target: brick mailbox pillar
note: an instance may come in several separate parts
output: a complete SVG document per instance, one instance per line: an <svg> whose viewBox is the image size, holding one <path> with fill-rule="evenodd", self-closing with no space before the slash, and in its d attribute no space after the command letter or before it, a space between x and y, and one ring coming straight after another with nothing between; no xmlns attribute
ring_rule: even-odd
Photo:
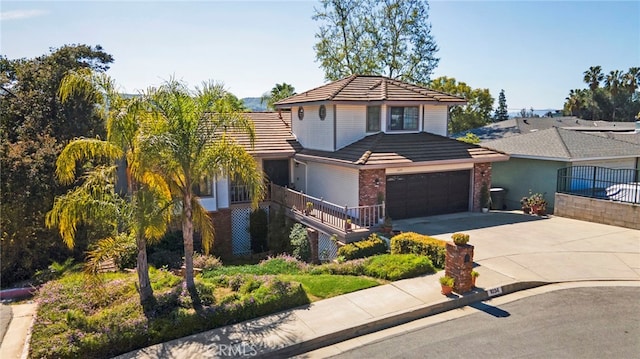
<svg viewBox="0 0 640 359"><path fill-rule="evenodd" d="M311 263L312 263L316 264L320 262L319 259L319 235L317 231L313 229L309 228L307 228L307 235L309 240L311 252Z"/></svg>
<svg viewBox="0 0 640 359"><path fill-rule="evenodd" d="M447 242L446 245L445 272L446 275L455 279L454 290L457 293L465 293L471 291L472 285L471 273L473 265L474 246L466 244L464 245L456 245L452 242Z"/></svg>

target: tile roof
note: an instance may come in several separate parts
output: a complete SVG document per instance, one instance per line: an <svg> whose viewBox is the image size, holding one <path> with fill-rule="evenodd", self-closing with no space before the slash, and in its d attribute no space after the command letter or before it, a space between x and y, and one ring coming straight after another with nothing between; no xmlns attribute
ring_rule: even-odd
<svg viewBox="0 0 640 359"><path fill-rule="evenodd" d="M390 134L380 133L368 136L335 152L331 152L303 149L299 154L303 156L311 156L341 163L371 167L383 167L404 166L412 164L430 162L481 162L504 161L508 159L507 155L485 148L434 134L422 132L413 134Z"/></svg>
<svg viewBox="0 0 640 359"><path fill-rule="evenodd" d="M255 156L263 157L268 156L290 156L303 148L291 133L291 113L286 111L282 111L281 118L278 112L251 112L244 114L254 121L256 136L252 150L248 136L244 134L231 132L233 137L250 153Z"/></svg>
<svg viewBox="0 0 640 359"><path fill-rule="evenodd" d="M467 102L464 98L452 95L382 76L373 76L353 75L330 83L290 97L274 103L278 107L288 107L293 104L323 101L412 101L446 103L455 104L463 104Z"/></svg>
<svg viewBox="0 0 640 359"><path fill-rule="evenodd" d="M523 156L565 160L596 158L635 157L640 157L640 146L632 143L604 137L594 134L560 128L550 128L544 130L536 131L521 135L508 137L497 140L482 143L482 146L507 153L514 157Z"/></svg>

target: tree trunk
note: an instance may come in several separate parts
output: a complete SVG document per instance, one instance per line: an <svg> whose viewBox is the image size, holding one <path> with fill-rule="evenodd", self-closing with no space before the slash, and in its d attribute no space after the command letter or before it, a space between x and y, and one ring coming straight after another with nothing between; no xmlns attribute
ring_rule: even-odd
<svg viewBox="0 0 640 359"><path fill-rule="evenodd" d="M183 205L184 207L182 227L183 231L184 250L185 266L185 279L188 291L195 290L195 285L193 273L193 254L194 250L193 237L193 232L192 211L191 194L189 193L184 196L184 201Z"/></svg>
<svg viewBox="0 0 640 359"><path fill-rule="evenodd" d="M139 289L140 301L142 305L153 297L153 291L150 282L146 248L146 241L143 235L140 233L136 235L136 243L138 252L137 259L137 272L139 285Z"/></svg>

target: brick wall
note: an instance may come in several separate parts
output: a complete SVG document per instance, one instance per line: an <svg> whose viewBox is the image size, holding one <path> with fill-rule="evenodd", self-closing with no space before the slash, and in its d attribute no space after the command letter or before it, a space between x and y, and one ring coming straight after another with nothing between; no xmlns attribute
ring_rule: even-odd
<svg viewBox="0 0 640 359"><path fill-rule="evenodd" d="M487 188L491 189L491 176L492 178L491 169L491 163L474 163L473 178L473 202L472 211L476 212L481 210L481 205L480 201L481 195L481 191L483 183L486 182Z"/></svg>
<svg viewBox="0 0 640 359"><path fill-rule="evenodd" d="M640 205L628 203L615 202L607 200L576 196L567 194L555 193L555 200L554 215L581 220L635 229L640 229Z"/></svg>
<svg viewBox="0 0 640 359"><path fill-rule="evenodd" d="M458 293L465 293L471 291L473 287L472 282L471 273L473 266L474 246L469 244L459 246L454 244L453 242L447 242L446 245L445 270L446 275L455 279L454 286L454 291Z"/></svg>
<svg viewBox="0 0 640 359"><path fill-rule="evenodd" d="M231 219L231 209L220 209L219 211L210 213L214 226L215 232L215 236L213 248L213 254L224 260L232 257L232 237L231 230L232 232Z"/></svg>
<svg viewBox="0 0 640 359"><path fill-rule="evenodd" d="M361 206L378 204L378 193L380 193L384 196L386 192L386 175L384 169L373 169L369 170L359 170L359 205ZM376 185L376 178L378 182Z"/></svg>

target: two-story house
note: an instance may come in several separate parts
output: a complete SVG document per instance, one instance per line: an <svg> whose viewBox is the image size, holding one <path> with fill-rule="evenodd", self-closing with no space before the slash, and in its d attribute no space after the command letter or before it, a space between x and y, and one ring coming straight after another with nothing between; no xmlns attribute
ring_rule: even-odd
<svg viewBox="0 0 640 359"><path fill-rule="evenodd" d="M291 110L283 113L249 113L256 126L257 142L252 152L269 180L309 196L304 202L313 201L318 230L326 237L332 234L345 235L342 222L335 222L335 218L352 220L361 228L368 228L379 220L371 221L371 208L375 209L375 217L386 216L398 219L480 210L480 189L483 184L491 185L491 162L508 160L508 155L446 137L449 107L466 103L465 99L381 76L360 76L354 75L276 102L276 108ZM225 242L224 237L230 238L234 255L247 251L248 245L241 246L240 232L246 232L248 212L241 209L242 189L220 179L212 186L218 198L202 198L203 204L209 203L216 226L218 242ZM293 212L301 214L304 204L299 203ZM314 227L314 221L307 221L306 225ZM334 207L324 207L326 201Z"/></svg>

